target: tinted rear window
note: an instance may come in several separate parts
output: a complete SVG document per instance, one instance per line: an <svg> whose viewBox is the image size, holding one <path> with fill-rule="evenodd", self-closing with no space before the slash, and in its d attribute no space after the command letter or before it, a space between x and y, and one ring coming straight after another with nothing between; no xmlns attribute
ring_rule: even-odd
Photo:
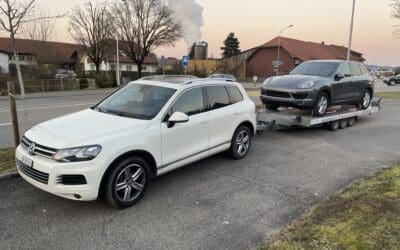
<svg viewBox="0 0 400 250"><path fill-rule="evenodd" d="M351 74L354 76L358 76L362 75L362 73L360 67L359 68L358 64L354 63L351 63L350 66Z"/></svg>
<svg viewBox="0 0 400 250"><path fill-rule="evenodd" d="M230 102L228 94L224 86L210 86L206 88L208 99L208 104L210 109L216 109L224 107L230 104Z"/></svg>
<svg viewBox="0 0 400 250"><path fill-rule="evenodd" d="M239 89L235 86L227 86L228 94L229 92L230 102L232 104L237 103L242 101L243 99L243 97Z"/></svg>

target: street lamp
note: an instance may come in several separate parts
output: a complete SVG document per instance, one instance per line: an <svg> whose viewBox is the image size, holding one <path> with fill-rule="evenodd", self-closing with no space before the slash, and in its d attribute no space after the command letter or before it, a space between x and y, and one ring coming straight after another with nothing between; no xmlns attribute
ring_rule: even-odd
<svg viewBox="0 0 400 250"><path fill-rule="evenodd" d="M347 57L347 61L350 61L352 42L353 31L354 21L355 10L356 0L353 0L352 14L350 26L349 40L348 45Z"/></svg>
<svg viewBox="0 0 400 250"><path fill-rule="evenodd" d="M288 29L293 27L295 25L291 25L287 26L281 29L279 35L278 49L277 64L276 66L277 70L277 77L279 74L279 68L280 56L281 40L281 36L284 30Z"/></svg>

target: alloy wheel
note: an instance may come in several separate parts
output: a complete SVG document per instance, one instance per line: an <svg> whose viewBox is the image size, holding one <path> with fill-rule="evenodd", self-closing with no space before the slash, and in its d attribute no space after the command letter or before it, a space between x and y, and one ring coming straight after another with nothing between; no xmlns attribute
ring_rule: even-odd
<svg viewBox="0 0 400 250"><path fill-rule="evenodd" d="M323 114L325 113L328 107L328 98L326 96L322 95L319 100L318 103L317 108L318 106L318 113L322 115Z"/></svg>
<svg viewBox="0 0 400 250"><path fill-rule="evenodd" d="M369 92L367 91L364 96L363 99L363 107L366 108L369 106L371 100L371 96Z"/></svg>
<svg viewBox="0 0 400 250"><path fill-rule="evenodd" d="M247 152L249 148L250 144L250 136L246 130L243 130L239 132L236 139L236 147L237 153L241 156L245 155Z"/></svg>
<svg viewBox="0 0 400 250"><path fill-rule="evenodd" d="M134 200L140 195L144 188L146 180L145 176L145 172L142 166L135 164L131 164L122 169L118 175L116 179L114 190L116 197L120 200L124 202L129 202Z"/></svg>

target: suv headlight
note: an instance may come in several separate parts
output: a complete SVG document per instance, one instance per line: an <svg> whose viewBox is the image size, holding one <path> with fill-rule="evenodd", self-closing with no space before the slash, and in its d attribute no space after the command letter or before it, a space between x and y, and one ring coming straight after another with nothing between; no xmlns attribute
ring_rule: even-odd
<svg viewBox="0 0 400 250"><path fill-rule="evenodd" d="M272 78L267 78L263 83L264 86L270 86L270 84L272 80Z"/></svg>
<svg viewBox="0 0 400 250"><path fill-rule="evenodd" d="M314 86L314 82L310 81L306 82L304 82L299 84L298 87L298 88L303 89L308 89L313 87Z"/></svg>
<svg viewBox="0 0 400 250"><path fill-rule="evenodd" d="M54 160L60 162L72 162L89 161L93 159L100 153L101 149L102 149L100 145L94 145L90 146L86 146L59 150L57 152L53 157Z"/></svg>

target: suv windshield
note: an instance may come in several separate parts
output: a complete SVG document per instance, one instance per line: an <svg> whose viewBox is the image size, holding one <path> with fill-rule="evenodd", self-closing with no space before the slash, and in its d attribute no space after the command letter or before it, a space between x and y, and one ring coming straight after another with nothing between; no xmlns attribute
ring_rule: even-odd
<svg viewBox="0 0 400 250"><path fill-rule="evenodd" d="M335 72L339 65L339 63L333 62L305 62L296 67L296 68L289 73L291 75L310 75L317 76L326 77L330 76Z"/></svg>
<svg viewBox="0 0 400 250"><path fill-rule="evenodd" d="M92 109L101 112L138 119L149 120L153 118L159 113L162 108L176 91L175 89L149 85L130 83L120 89Z"/></svg>

